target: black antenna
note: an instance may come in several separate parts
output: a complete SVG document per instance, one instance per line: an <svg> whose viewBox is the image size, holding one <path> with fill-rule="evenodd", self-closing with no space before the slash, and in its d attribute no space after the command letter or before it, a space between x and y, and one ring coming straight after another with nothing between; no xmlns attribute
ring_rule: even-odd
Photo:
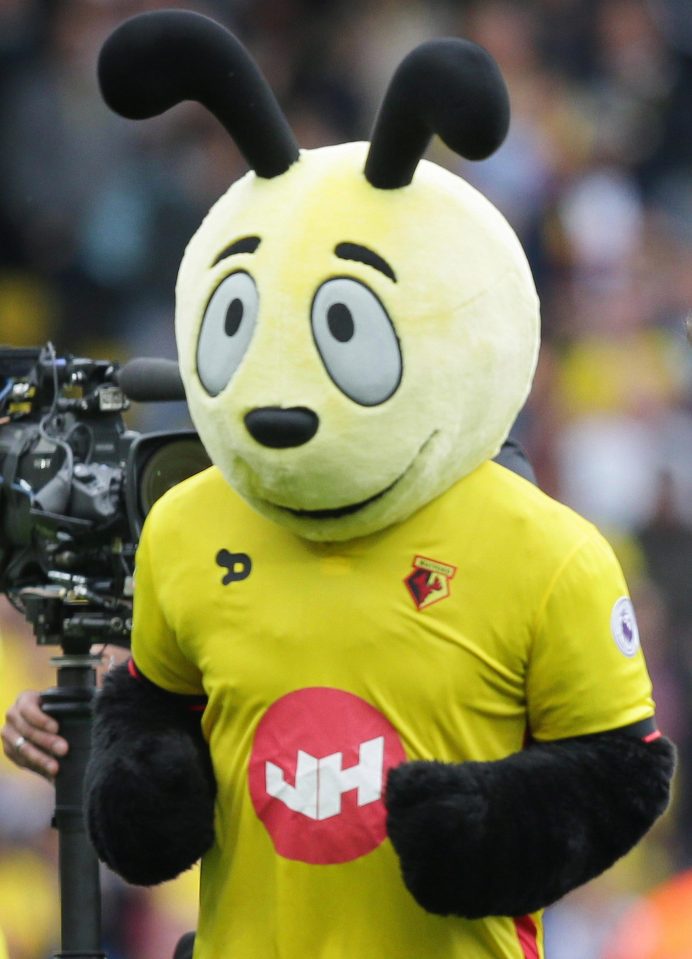
<svg viewBox="0 0 692 959"><path fill-rule="evenodd" d="M376 121L365 167L365 178L376 188L395 189L409 184L432 136L436 134L453 150L467 159L483 159L495 151L505 138L509 124L509 98L503 78L495 61L482 47L465 40L448 38L429 41L418 46L404 58L391 80Z"/></svg>
<svg viewBox="0 0 692 959"><path fill-rule="evenodd" d="M208 17L185 11L155 11L133 17L117 28L105 42L99 58L98 75L104 101L117 113L131 119L142 119L157 115L185 100L198 101L213 113L231 135L249 165L260 177L269 178L282 174L299 156L298 146L277 100L251 56L233 34Z"/></svg>

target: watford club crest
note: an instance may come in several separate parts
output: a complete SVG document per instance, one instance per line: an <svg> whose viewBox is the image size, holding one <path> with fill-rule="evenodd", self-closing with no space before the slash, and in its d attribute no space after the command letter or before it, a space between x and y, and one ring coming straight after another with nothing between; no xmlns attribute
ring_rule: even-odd
<svg viewBox="0 0 692 959"><path fill-rule="evenodd" d="M421 556L416 556L413 561L413 569L404 580L405 584L409 591L417 608L421 610L448 597L450 593L450 582L456 572L456 567Z"/></svg>

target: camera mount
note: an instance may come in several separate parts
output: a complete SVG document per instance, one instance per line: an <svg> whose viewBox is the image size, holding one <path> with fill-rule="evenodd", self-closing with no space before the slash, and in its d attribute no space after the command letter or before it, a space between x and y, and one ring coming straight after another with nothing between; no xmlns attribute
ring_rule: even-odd
<svg viewBox="0 0 692 959"><path fill-rule="evenodd" d="M50 662L57 667L57 686L42 693L41 702L43 710L59 722L62 737L70 744L68 754L62 760L55 784L56 794L55 813L53 823L59 834L59 864L61 915L61 950L54 959L105 959L106 954L101 949L101 897L98 860L87 834L83 811L83 781L90 750L92 705L95 692L96 667L101 659L85 653L53 657Z"/></svg>
<svg viewBox="0 0 692 959"><path fill-rule="evenodd" d="M129 646L132 612L132 588L135 551L147 511L166 490L212 464L192 429L142 435L127 428L123 415L133 399L141 401L184 400L184 392L176 362L142 357L121 368L111 361L58 355L50 342L46 346L21 349L0 346L0 591L31 622L39 645L59 646L62 652L50 661L57 667L57 685L41 694L42 709L57 720L70 748L57 775L54 825L59 832L62 950L54 959L106 959L101 947L101 903L98 860L88 838L83 812L83 784L90 751L92 716L99 656L90 654L93 644Z"/></svg>
<svg viewBox="0 0 692 959"><path fill-rule="evenodd" d="M53 959L107 959L101 948L101 896L98 859L88 837L83 811L83 783L90 752L93 703L96 692L96 671L102 656L91 654L91 646L110 635L114 625L110 614L90 612L87 616L72 611L74 599L64 587L36 587L19 591L26 617L32 624L40 645L59 643L63 654L51 657L51 664L57 668L57 685L41 694L41 704L44 711L59 723L61 735L69 743L68 753L61 761L55 784L56 796L53 823L59 835L59 870L61 913L61 950Z"/></svg>

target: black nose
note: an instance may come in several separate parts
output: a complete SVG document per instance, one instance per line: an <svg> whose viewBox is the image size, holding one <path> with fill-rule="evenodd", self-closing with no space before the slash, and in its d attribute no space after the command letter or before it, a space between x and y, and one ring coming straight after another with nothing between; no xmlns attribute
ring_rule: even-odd
<svg viewBox="0 0 692 959"><path fill-rule="evenodd" d="M316 434L319 424L318 416L311 410L301 407L287 408L265 407L252 410L244 418L246 426L253 438L266 447L275 448L288 448L300 446L309 441Z"/></svg>

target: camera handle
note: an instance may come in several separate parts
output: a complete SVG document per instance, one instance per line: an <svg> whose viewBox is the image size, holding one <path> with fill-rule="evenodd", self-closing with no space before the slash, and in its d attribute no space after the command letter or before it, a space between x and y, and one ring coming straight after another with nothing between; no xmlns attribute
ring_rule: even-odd
<svg viewBox="0 0 692 959"><path fill-rule="evenodd" d="M60 770L55 781L56 801L53 823L59 834L59 862L61 913L61 950L53 959L108 959L101 948L101 897L98 859L89 839L84 818L83 784L91 744L92 708L96 685L96 669L101 657L79 652L53 657L50 662L57 667L57 686L41 693L42 709L59 722L61 735L69 743L69 752L60 762Z"/></svg>

